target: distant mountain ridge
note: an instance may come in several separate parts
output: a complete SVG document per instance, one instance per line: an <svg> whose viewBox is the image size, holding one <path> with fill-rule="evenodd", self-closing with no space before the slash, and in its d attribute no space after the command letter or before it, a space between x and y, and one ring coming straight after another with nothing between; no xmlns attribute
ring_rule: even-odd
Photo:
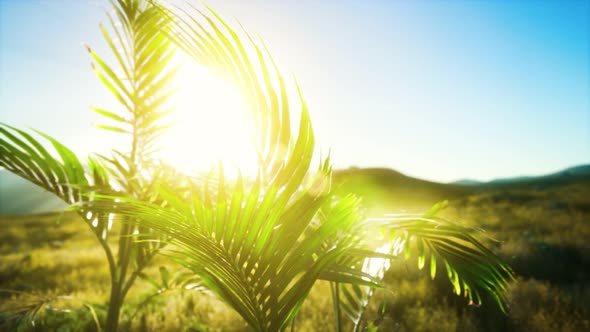
<svg viewBox="0 0 590 332"><path fill-rule="evenodd" d="M334 171L333 185L335 192L340 194L353 193L366 198L366 202L378 202L384 198L388 198L388 203L402 207L414 206L422 208L444 199L453 199L488 190L541 189L577 183L590 184L590 164L572 167L552 174L540 176L526 176L494 180L487 182L482 182L471 180L462 180L451 183L442 183L424 180L412 177L388 168L349 168ZM18 215L61 210L67 206L52 194L5 170L0 168L0 215Z"/></svg>
<svg viewBox="0 0 590 332"><path fill-rule="evenodd" d="M448 183L451 184L465 186L473 186L480 185L485 182L480 181L471 179L460 179L462 180L453 181Z"/></svg>
<svg viewBox="0 0 590 332"><path fill-rule="evenodd" d="M534 185L536 184L544 186L551 185L562 185L568 183L590 180L590 164L586 164L568 168L557 172L538 176L522 176L496 179L486 182L468 179L463 179L449 183L452 184L466 186L501 187L529 185Z"/></svg>

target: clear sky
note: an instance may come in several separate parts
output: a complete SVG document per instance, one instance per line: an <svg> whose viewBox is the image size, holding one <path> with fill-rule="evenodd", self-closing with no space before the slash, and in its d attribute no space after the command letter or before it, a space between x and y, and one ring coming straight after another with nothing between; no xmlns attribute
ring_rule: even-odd
<svg viewBox="0 0 590 332"><path fill-rule="evenodd" d="M438 181L450 181L462 178L485 180L501 177L544 174L571 166L590 162L590 1L483 1L436 0L428 1L210 1L209 4L227 18L236 18L251 32L263 38L284 71L296 75L308 102L320 146L324 151L331 147L335 167L362 166L390 167L410 175ZM0 0L0 121L19 127L33 127L54 136L76 151L100 150L113 143L113 139L99 139L100 130L90 128L98 119L88 108L112 99L91 70L89 56L82 46L83 41L105 54L106 49L97 24L104 21L108 0Z"/></svg>

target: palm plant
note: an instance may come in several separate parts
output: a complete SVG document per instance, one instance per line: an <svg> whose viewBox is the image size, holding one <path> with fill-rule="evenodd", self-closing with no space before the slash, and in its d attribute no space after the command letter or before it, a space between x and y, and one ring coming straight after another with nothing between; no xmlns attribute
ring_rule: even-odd
<svg viewBox="0 0 590 332"><path fill-rule="evenodd" d="M171 42L159 30L168 24L168 20L157 7L147 1L131 0L111 0L116 17L109 16L112 32L104 27L100 27L116 61L116 66L110 65L88 47L96 74L122 105L123 111L92 109L116 125L98 125L103 129L125 134L131 142L129 151L113 150L112 156L89 157L87 167L71 150L49 136L39 133L45 139L51 143L58 156L54 156L38 139L28 133L0 123L0 166L28 180L54 194L70 205L85 205L77 211L96 236L105 253L111 276L111 290L105 330L117 331L121 306L126 295L136 279L162 246L161 236L146 227L132 225L109 210L96 209L93 202L95 194L113 194L153 202L162 202L150 188L156 179L165 177L171 173L149 158L157 146L157 139L167 126L161 120L168 112L164 108L168 99L173 93L169 83L176 72L171 62L175 49ZM138 231L150 235L153 241L140 243L134 242L130 235ZM112 226L117 221L122 221L118 234L117 247L109 241L113 233ZM113 32L117 38L111 37Z"/></svg>
<svg viewBox="0 0 590 332"><path fill-rule="evenodd" d="M502 306L502 291L510 274L510 269L473 236L471 230L436 216L437 207L422 216L399 216L376 219L364 219L359 198L350 195L340 198L332 195L330 158L321 158L316 171L311 171L315 140L307 105L300 90L298 97L300 109L298 130L291 128L291 113L294 103L289 97L286 81L263 43L235 30L210 9L202 11L195 8L171 10L148 1L118 0L112 3L121 28L111 20L119 44L101 27L116 59L117 69L109 65L89 48L98 76L123 106L124 112L94 109L116 123L101 128L123 133L132 139L130 152L113 151L113 155L90 158L87 170L73 153L54 139L46 136L60 157L53 157L37 139L25 132L5 125L0 126L0 165L54 193L74 207L94 232L105 251L111 273L112 288L105 330L117 331L120 307L130 287L153 256L161 249L163 236L174 245L170 252L172 259L193 271L203 284L241 315L251 328L258 331L283 331L291 324L313 285L319 280L331 281L338 325L342 311L352 319L357 331L362 327L364 310L374 290L379 287L386 265L399 252L418 251L418 266L423 267L428 258L433 278L439 262L444 264L455 291L478 302L481 293L491 293ZM221 164L202 181L183 175L175 175L149 156L157 149L158 138L166 126L162 119L168 113L162 109L173 92L168 87L176 69L169 65L176 45L197 62L234 83L244 95L254 121L253 142L258 155L259 169L256 179L227 179ZM385 252L376 249L369 236L374 229L385 230L390 249ZM114 220L121 222L117 254L107 240ZM378 274L367 267L378 259L381 265Z"/></svg>
<svg viewBox="0 0 590 332"><path fill-rule="evenodd" d="M360 200L351 195L341 198L333 197L330 186L331 170L329 157L321 160L316 172L309 172L314 149L314 134L305 100L299 90L300 114L298 133L291 129L290 112L292 108L285 81L264 44L255 42L247 33L240 34L209 8L203 11L193 7L174 11L161 9L174 23L165 33L197 62L234 83L246 97L255 125L254 143L259 159L259 173L253 184L246 184L241 175L234 183L225 178L222 165L202 185L192 184L187 192L168 186L161 186L159 192L170 204L164 207L132 199L123 199L115 205L118 213L129 216L140 225L157 229L169 236L177 249L172 253L172 258L202 278L204 284L240 314L252 329L259 331L283 331L291 324L312 286L319 280L331 281L339 329L341 309L354 321L356 331L360 330L364 311L374 289L380 286L386 262L396 257L394 253L404 250L407 259L412 250L418 250L418 266L423 269L427 257L433 279L439 262L443 263L456 293L465 295L472 301L480 301L483 292L492 294L501 307L503 301L502 292L511 273L509 268L475 238L470 229L436 216L442 205L438 205L424 215L407 215L365 220L360 211ZM383 229L389 234L390 252L380 252L367 242L370 229ZM376 275L366 268L367 262L381 258L381 272ZM108 197L102 197L108 209L114 206Z"/></svg>

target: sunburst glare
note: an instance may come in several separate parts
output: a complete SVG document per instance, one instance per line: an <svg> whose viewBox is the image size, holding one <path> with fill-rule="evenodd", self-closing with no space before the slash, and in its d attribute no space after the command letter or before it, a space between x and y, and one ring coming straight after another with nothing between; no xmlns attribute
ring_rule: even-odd
<svg viewBox="0 0 590 332"><path fill-rule="evenodd" d="M176 108L169 118L176 124L162 138L162 145L161 156L165 161L181 170L189 173L207 171L216 165L219 161L223 162L225 173L229 176L236 176L238 169L242 174L253 175L256 171L256 154L250 138L249 130L250 120L245 101L239 90L228 81L215 75L204 67L186 56L179 56L179 61L182 66L176 77L176 84L179 90L172 100L172 105Z"/></svg>

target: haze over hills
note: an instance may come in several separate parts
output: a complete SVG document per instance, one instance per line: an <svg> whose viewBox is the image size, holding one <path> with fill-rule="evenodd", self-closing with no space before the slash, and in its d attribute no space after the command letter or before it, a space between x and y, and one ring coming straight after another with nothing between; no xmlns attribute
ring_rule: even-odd
<svg viewBox="0 0 590 332"><path fill-rule="evenodd" d="M378 204L385 203L389 208L394 207L401 209L415 210L422 210L441 200L451 200L482 192L497 190L507 191L528 189L533 190L540 190L574 184L590 185L590 164L568 168L562 171L546 175L533 177L529 176L501 179L485 182L470 180L462 180L451 183L441 183L423 180L405 175L392 169L380 168L351 168L334 171L333 185L336 193L340 194L353 193L363 197L368 208L377 208ZM63 209L66 205L50 193L5 170L0 170L0 215L18 215L54 211Z"/></svg>

